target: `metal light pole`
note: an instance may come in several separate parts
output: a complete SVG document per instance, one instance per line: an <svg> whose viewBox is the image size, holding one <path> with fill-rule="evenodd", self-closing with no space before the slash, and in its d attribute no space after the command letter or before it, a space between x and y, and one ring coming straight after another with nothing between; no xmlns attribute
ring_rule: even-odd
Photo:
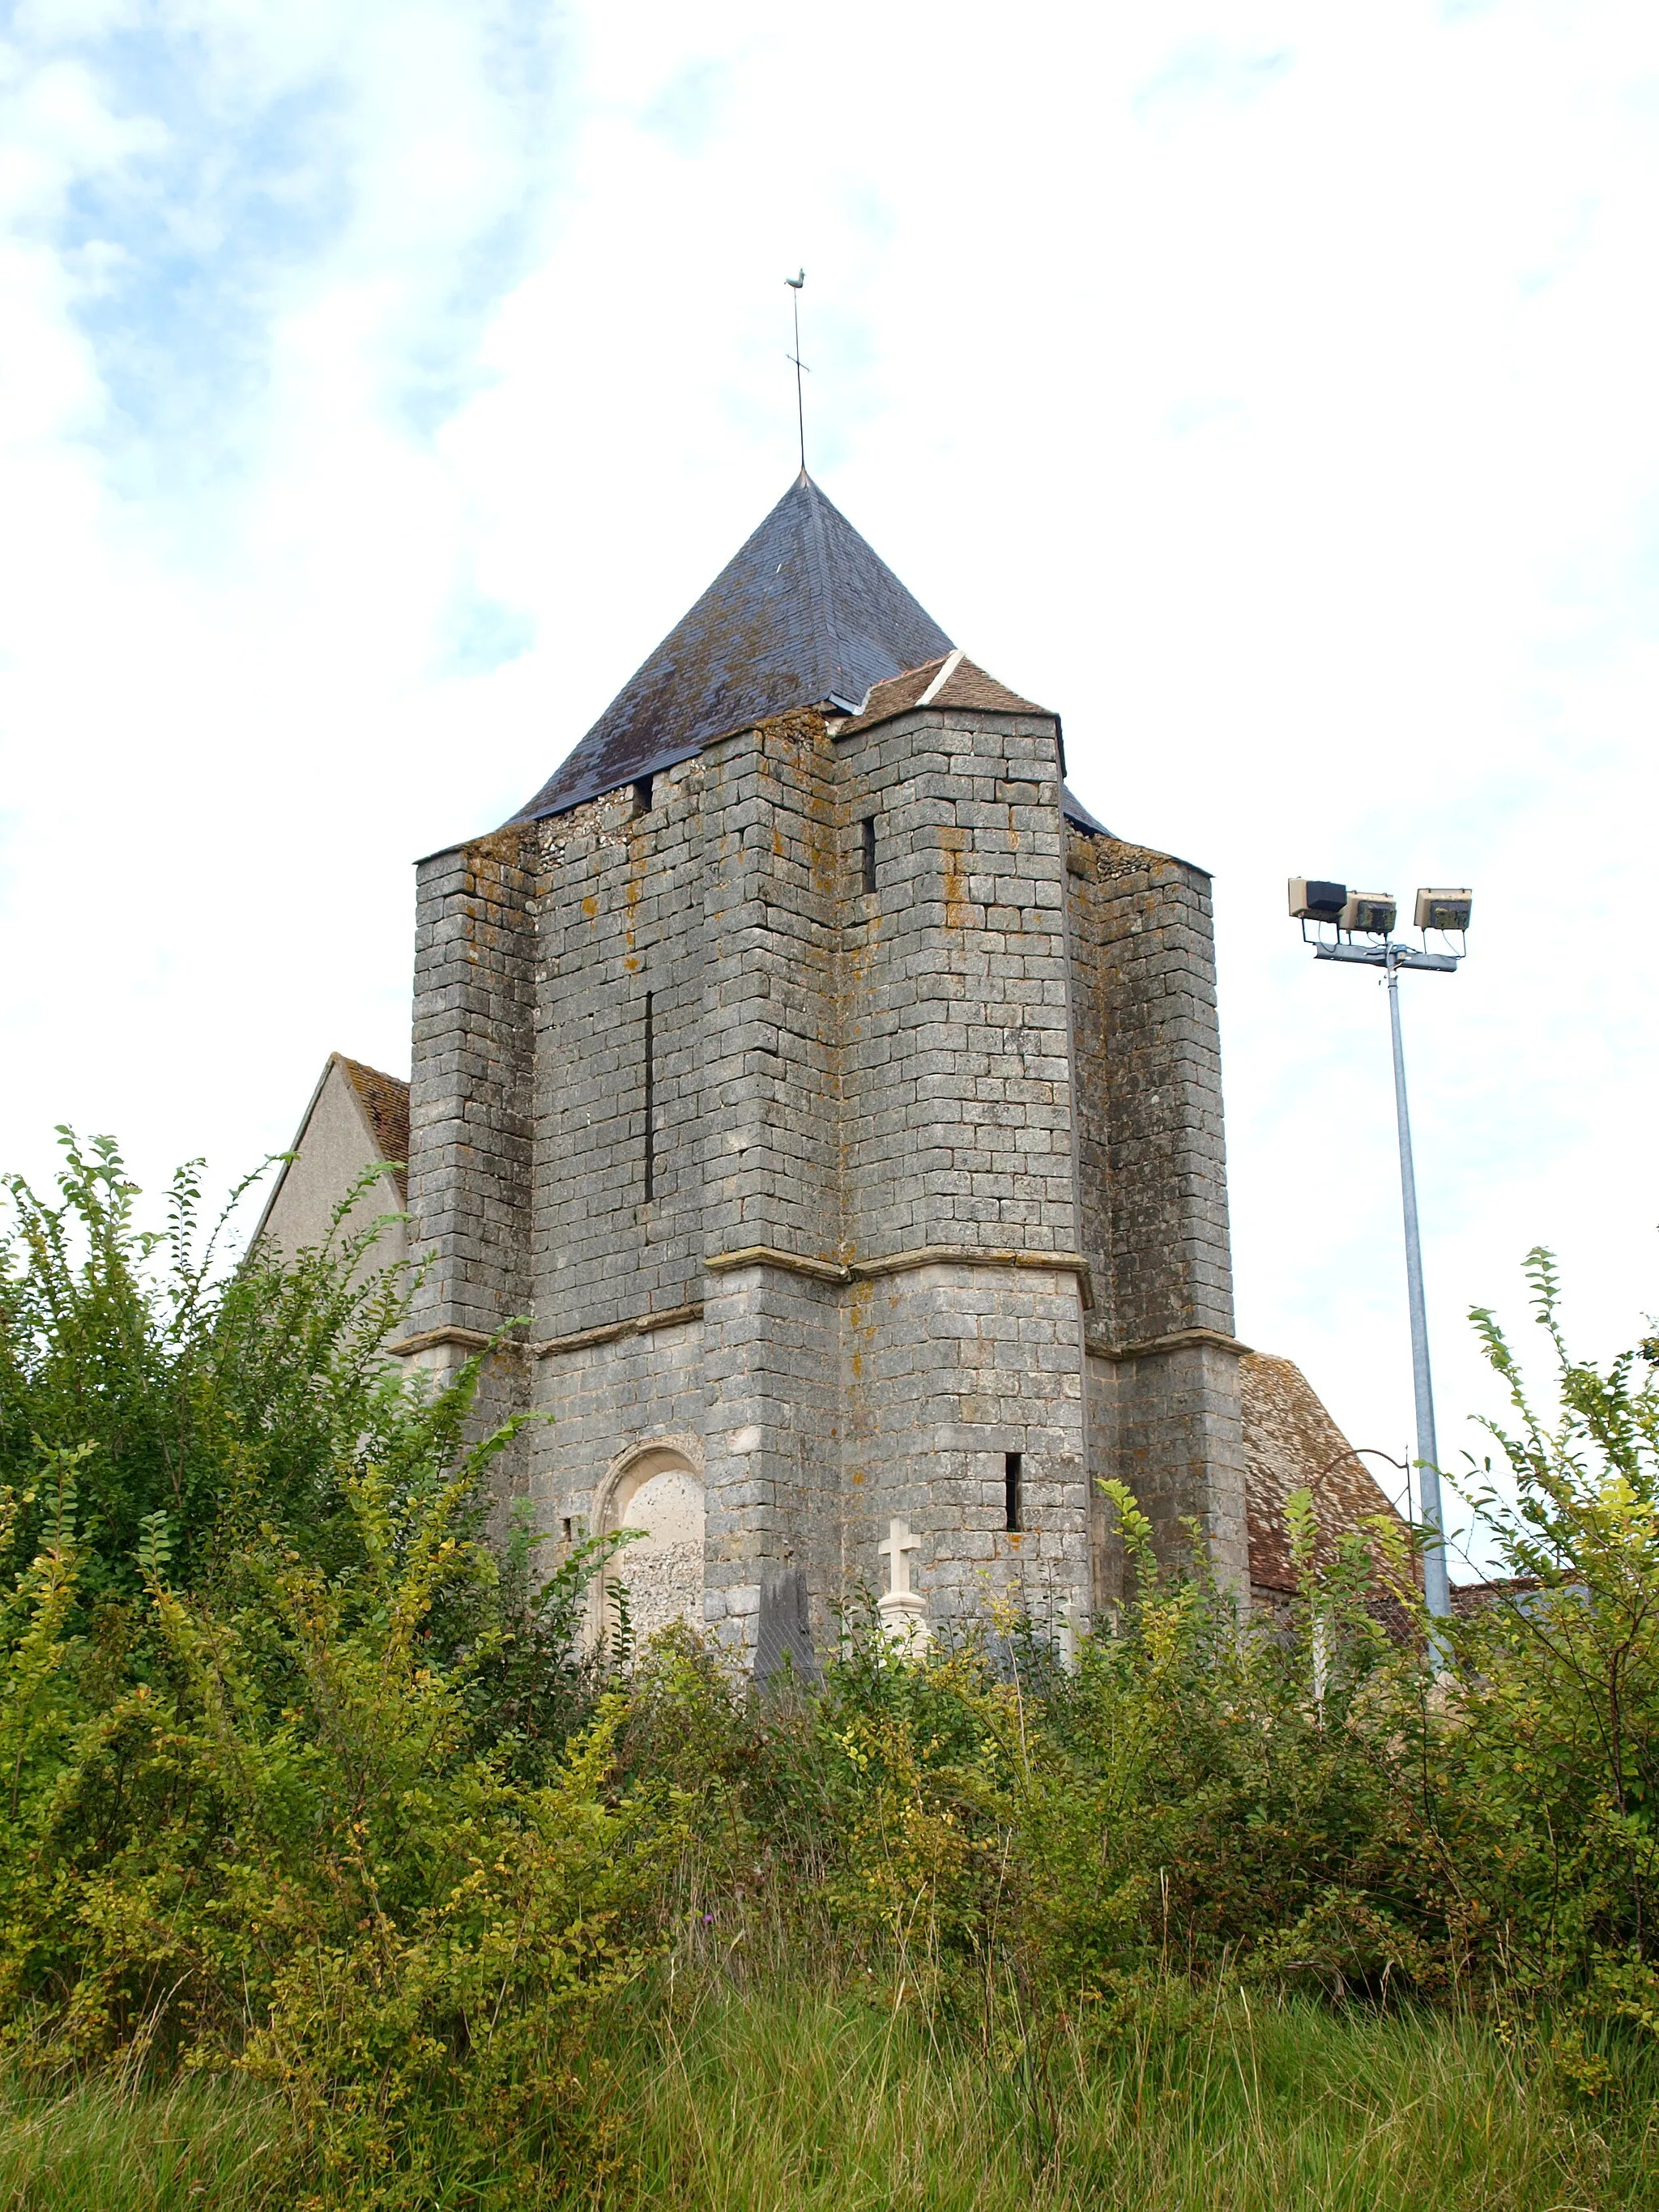
<svg viewBox="0 0 1659 2212"><path fill-rule="evenodd" d="M1389 944L1386 972L1389 1005L1413 1373L1417 1445L1422 1517L1431 1534L1424 1563L1425 1606L1431 1616L1447 1617L1450 1609L1419 1233L1398 989L1399 953L1406 949Z"/></svg>
<svg viewBox="0 0 1659 2212"><path fill-rule="evenodd" d="M1389 995L1413 1361L1421 1518L1430 1534L1424 1563L1425 1603L1431 1617L1445 1618L1451 1611L1432 1392L1419 1220L1397 980L1402 967L1441 973L1455 972L1464 953L1432 952L1394 941L1397 908L1387 895L1350 895L1346 885L1292 878L1290 887L1291 912L1305 927L1309 921L1335 926L1336 939L1315 940L1316 957L1383 969ZM1470 916L1471 894L1462 891L1419 890L1415 919L1419 928L1463 936ZM1382 941L1356 945L1354 932Z"/></svg>

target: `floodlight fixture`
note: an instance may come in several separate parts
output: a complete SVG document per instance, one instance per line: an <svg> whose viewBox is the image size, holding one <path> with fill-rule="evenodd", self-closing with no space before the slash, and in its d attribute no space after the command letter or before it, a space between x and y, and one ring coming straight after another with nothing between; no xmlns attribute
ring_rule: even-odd
<svg viewBox="0 0 1659 2212"><path fill-rule="evenodd" d="M1420 931L1432 930L1447 933L1462 933L1468 931L1472 908L1472 890L1466 888L1418 888L1415 898L1414 927Z"/></svg>
<svg viewBox="0 0 1659 2212"><path fill-rule="evenodd" d="M1298 921L1338 922L1347 900L1347 887L1343 884L1314 879L1291 878L1287 884L1290 916Z"/></svg>
<svg viewBox="0 0 1659 2212"><path fill-rule="evenodd" d="M1351 892L1344 905L1338 927L1346 933L1386 937L1391 935L1398 918L1398 903L1392 895Z"/></svg>
<svg viewBox="0 0 1659 2212"><path fill-rule="evenodd" d="M1344 884L1292 878L1289 884L1289 908L1321 961L1382 969L1389 994L1407 1266L1422 1516L1430 1537L1424 1564L1425 1603L1431 1616L1445 1617L1450 1610L1422 1271L1420 1243L1399 1004L1400 970L1455 973L1463 957L1463 950L1435 951L1395 939L1399 908L1392 895L1351 892ZM1473 893L1465 889L1419 889L1416 893L1414 927L1458 935L1468 929ZM1431 1632L1431 1644L1437 1667L1443 1661L1443 1644ZM1311 938L1306 926L1310 921L1318 927Z"/></svg>

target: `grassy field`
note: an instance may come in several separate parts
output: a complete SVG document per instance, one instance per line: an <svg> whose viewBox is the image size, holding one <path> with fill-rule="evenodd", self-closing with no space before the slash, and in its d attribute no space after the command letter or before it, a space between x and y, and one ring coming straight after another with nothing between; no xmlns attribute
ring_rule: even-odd
<svg viewBox="0 0 1659 2212"><path fill-rule="evenodd" d="M1247 2001L1237 1993L1176 2021L1156 2018L1107 2038L1061 2027L1045 2051L988 2051L977 2037L944 2037L890 1999L788 1990L746 1993L717 1984L651 2010L610 2038L592 2079L612 2171L568 2200L613 2209L663 2207L679 2212L878 2212L878 2208L1091 2208L1091 2212L1290 2212L1290 2208L1495 2209L1535 2212L1659 2204L1659 2132L1650 2083L1626 2080L1622 2094L1591 2105L1517 2061L1489 2027L1403 2015L1376 2017ZM208 2207L246 2212L305 2202L279 2112L236 2087L199 2082L131 2099L95 2087L45 2100L12 2095L0 2139L0 2204L29 2212L148 2212ZM495 2192L459 2142L451 2180L428 2203L457 2208L489 2203Z"/></svg>

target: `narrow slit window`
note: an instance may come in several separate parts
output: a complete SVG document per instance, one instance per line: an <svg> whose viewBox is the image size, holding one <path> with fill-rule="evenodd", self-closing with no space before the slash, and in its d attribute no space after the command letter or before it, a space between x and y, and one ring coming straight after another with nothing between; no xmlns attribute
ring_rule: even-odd
<svg viewBox="0 0 1659 2212"><path fill-rule="evenodd" d="M655 1081L654 993L647 990L645 995L644 1024L644 1100L643 1168L644 1198L649 1204L654 1197L655 1178L654 1131Z"/></svg>
<svg viewBox="0 0 1659 2212"><path fill-rule="evenodd" d="M877 890L877 836L875 817L864 817L860 823L860 838L861 888L866 895L874 894Z"/></svg>
<svg viewBox="0 0 1659 2212"><path fill-rule="evenodd" d="M1023 1455L1018 1451L1005 1453L1005 1501L1006 1530L1015 1534L1022 1529L1022 1499Z"/></svg>
<svg viewBox="0 0 1659 2212"><path fill-rule="evenodd" d="M653 775L647 775L635 780L634 784L635 817L642 816L650 811L653 799Z"/></svg>

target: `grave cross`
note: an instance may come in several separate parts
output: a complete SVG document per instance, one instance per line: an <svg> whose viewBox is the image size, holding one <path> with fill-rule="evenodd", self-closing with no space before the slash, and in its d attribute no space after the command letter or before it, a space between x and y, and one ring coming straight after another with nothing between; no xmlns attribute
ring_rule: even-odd
<svg viewBox="0 0 1659 2212"><path fill-rule="evenodd" d="M911 1589L908 1553L920 1547L920 1540L912 1534L905 1520L895 1517L890 1523L890 1537L878 1546L878 1554L890 1561L889 1595L908 1595Z"/></svg>

